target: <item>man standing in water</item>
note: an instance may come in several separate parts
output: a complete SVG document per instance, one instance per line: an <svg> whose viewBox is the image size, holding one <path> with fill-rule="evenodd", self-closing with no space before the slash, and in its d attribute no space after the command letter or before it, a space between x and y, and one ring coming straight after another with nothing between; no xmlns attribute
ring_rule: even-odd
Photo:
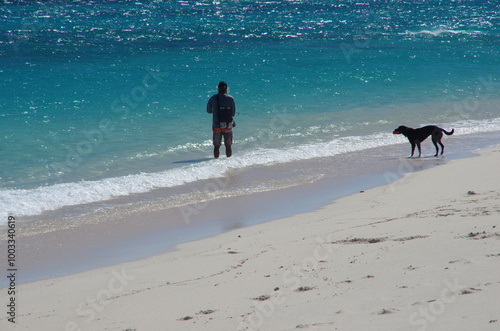
<svg viewBox="0 0 500 331"><path fill-rule="evenodd" d="M219 151L222 143L222 137L224 137L224 143L226 151L226 156L229 157L232 155L232 142L233 136L232 129L235 125L233 118L236 112L236 108L234 98L228 94L228 87L226 82L222 81L217 85L218 93L212 96L207 103L207 113L213 114L212 128L213 132L214 158L218 158L220 153Z"/></svg>

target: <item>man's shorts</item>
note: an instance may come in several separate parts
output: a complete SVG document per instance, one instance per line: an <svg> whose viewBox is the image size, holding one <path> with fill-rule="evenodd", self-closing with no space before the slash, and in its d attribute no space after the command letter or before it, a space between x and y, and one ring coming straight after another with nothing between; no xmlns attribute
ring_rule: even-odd
<svg viewBox="0 0 500 331"><path fill-rule="evenodd" d="M231 146L232 144L233 135L232 130L213 130L213 144L216 148L217 147L221 146L222 141L222 137L224 137L224 142L225 146Z"/></svg>

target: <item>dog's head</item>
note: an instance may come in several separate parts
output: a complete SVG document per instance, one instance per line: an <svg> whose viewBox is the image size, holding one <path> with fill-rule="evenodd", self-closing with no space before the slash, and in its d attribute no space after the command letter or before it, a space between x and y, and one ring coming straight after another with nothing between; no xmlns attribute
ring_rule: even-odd
<svg viewBox="0 0 500 331"><path fill-rule="evenodd" d="M408 128L405 126L400 126L392 132L394 133L392 134L404 134L404 132L406 132Z"/></svg>

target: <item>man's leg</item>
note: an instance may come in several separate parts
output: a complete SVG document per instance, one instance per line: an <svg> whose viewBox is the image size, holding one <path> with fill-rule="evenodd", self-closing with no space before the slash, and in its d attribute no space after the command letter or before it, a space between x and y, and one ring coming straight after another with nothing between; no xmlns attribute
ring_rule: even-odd
<svg viewBox="0 0 500 331"><path fill-rule="evenodd" d="M220 154L220 148L222 141L222 132L220 131L213 131L213 136L214 154L214 158L218 158Z"/></svg>
<svg viewBox="0 0 500 331"><path fill-rule="evenodd" d="M226 151L226 155L227 157L231 157L232 153L232 147L233 134L231 130L229 131L225 131L224 134L224 143Z"/></svg>

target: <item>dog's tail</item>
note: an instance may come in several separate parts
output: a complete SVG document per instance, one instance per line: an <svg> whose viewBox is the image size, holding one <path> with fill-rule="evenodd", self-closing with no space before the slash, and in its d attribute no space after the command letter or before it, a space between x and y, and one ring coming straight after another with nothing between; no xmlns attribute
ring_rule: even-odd
<svg viewBox="0 0 500 331"><path fill-rule="evenodd" d="M447 130L441 129L446 135L453 135L454 131L454 129L453 129L449 132L445 131Z"/></svg>

